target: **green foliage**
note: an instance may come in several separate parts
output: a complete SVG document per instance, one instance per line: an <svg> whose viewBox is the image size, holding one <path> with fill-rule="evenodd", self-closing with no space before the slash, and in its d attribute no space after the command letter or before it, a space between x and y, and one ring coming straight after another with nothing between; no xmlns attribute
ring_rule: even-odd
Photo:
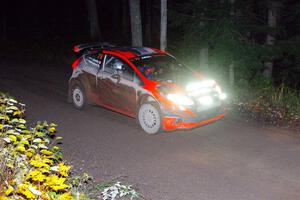
<svg viewBox="0 0 300 200"><path fill-rule="evenodd" d="M88 200L93 199L105 194L108 199L114 199L109 197L110 193L111 185L105 187L100 190L94 190L96 184L88 174L84 173L79 175L73 170L71 174L71 166L63 160L63 155L57 143L63 138L56 135L56 129L57 125L53 123L39 122L33 127L29 128L24 118L25 110L25 105L18 102L13 98L0 92L0 185L0 200L27 199L64 200ZM122 197L129 196L139 197L137 193L129 186L119 184L120 188L115 189L113 193Z"/></svg>
<svg viewBox="0 0 300 200"><path fill-rule="evenodd" d="M236 88L235 93L235 103L242 110L252 114L252 116L262 118L267 121L273 124L286 126L287 125L295 127L300 128L300 92L292 89L283 84L278 87L274 87L271 81L264 79L255 79L250 85L238 88Z"/></svg>
<svg viewBox="0 0 300 200"><path fill-rule="evenodd" d="M203 69L214 74L222 74L224 80L228 80L228 69L230 64L233 64L235 68L235 79L237 83L246 81L248 83L261 75L266 61L275 61L280 75L274 77L275 82L285 82L292 87L297 87L295 84L300 77L300 64L299 53L300 47L299 38L295 37L288 40L284 38L284 27L279 24L277 30L268 28L266 18L268 1L252 1L248 0L244 1L238 0L232 5L227 1L199 1L187 0L172 7L170 14L170 30L171 37L169 49L186 63L192 63L195 68L199 67L199 50L202 48L209 48L209 69ZM266 34L276 35L278 39L273 46L265 45ZM289 68L286 70L280 70L285 67ZM288 67L285 63L290 63ZM286 3L282 2L283 7ZM290 18L297 18L294 16Z"/></svg>

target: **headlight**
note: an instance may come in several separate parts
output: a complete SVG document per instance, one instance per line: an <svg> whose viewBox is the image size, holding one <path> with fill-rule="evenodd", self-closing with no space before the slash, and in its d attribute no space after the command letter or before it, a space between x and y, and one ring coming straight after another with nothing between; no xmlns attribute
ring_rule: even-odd
<svg viewBox="0 0 300 200"><path fill-rule="evenodd" d="M216 84L215 80L203 80L203 81L192 83L191 83L186 86L186 90L189 91L197 90L201 88L211 87L215 85Z"/></svg>
<svg viewBox="0 0 300 200"><path fill-rule="evenodd" d="M225 93L221 93L219 96L220 100L225 100L227 98L227 94Z"/></svg>
<svg viewBox="0 0 300 200"><path fill-rule="evenodd" d="M167 99L177 104L178 105L189 106L194 104L194 102L189 98L181 94L168 94L167 97Z"/></svg>
<svg viewBox="0 0 300 200"><path fill-rule="evenodd" d="M208 96L204 96L202 97L201 97L198 99L200 104L203 104L201 105L207 106L213 104L213 100L212 97Z"/></svg>

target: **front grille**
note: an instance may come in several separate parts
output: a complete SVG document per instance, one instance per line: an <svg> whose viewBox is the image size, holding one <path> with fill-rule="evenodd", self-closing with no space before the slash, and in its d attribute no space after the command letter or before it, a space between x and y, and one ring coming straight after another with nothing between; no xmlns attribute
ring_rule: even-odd
<svg viewBox="0 0 300 200"><path fill-rule="evenodd" d="M222 105L220 105L218 106L209 108L205 110L197 112L195 112L197 115L197 117L189 119L191 120L191 122L207 120L211 118L215 117L221 114L223 109L222 110Z"/></svg>

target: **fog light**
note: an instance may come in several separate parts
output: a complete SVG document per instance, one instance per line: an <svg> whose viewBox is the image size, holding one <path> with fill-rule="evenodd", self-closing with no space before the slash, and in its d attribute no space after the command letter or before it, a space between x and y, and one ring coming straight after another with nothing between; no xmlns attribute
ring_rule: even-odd
<svg viewBox="0 0 300 200"><path fill-rule="evenodd" d="M227 94L225 93L221 93L219 96L220 100L225 100L227 98Z"/></svg>

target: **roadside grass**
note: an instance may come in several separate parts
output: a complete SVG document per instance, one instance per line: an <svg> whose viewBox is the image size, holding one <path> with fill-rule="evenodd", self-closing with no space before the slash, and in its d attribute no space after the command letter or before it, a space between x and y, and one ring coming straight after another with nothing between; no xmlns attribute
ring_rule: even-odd
<svg viewBox="0 0 300 200"><path fill-rule="evenodd" d="M256 118L261 119L268 123L276 125L286 126L290 126L296 128L300 128L300 92L296 90L290 88L284 84L282 84L276 87L268 81L255 81L247 87L235 87L235 93L236 97L234 103L241 111L250 113L250 115Z"/></svg>
<svg viewBox="0 0 300 200"><path fill-rule="evenodd" d="M56 135L56 124L44 122L39 122L33 127L28 127L25 119L25 105L18 102L13 98L0 92L0 200L28 199L51 200L79 200L102 199L106 200L123 199L144 199L132 186L116 181L97 183L86 173L80 173L74 170L70 164L64 158L60 146L62 137Z"/></svg>

